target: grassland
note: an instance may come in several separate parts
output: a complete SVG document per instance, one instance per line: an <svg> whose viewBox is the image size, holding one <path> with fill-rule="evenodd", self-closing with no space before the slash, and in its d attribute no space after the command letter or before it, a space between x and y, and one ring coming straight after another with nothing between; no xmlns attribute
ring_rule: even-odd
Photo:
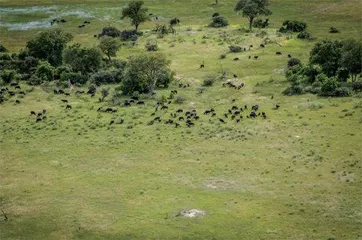
<svg viewBox="0 0 362 240"><path fill-rule="evenodd" d="M150 22L140 27L146 33L134 48L123 46L118 55L119 59L142 52L147 41L157 41L161 51L169 57L178 79L168 90L158 90L155 99L146 100L146 106L118 107L117 114L97 113L96 108L112 103L99 103L96 97L70 95L68 99L73 108L68 112L58 96L51 93L52 86L34 87L20 84L29 93L16 104L14 98L0 106L0 205L9 219L0 221L0 239L334 239L361 239L361 195L362 99L357 97L341 98L320 98L314 95L284 96L280 93L287 85L282 73L287 61L287 53L305 62L314 43L276 35L275 31L285 19L305 19L313 35L319 39L361 37L360 1L272 1L272 27L266 30L272 42L264 49L257 47L263 39L257 36L261 29L249 34L239 29L247 25L246 21L232 12L234 1L220 1L219 7L211 6L212 2L176 1L148 1L147 6L165 22L176 15L183 21L176 35L158 39L149 32L155 22ZM110 14L111 19L89 18L93 24L79 31L76 26L83 18L72 16L61 27L75 34L75 41L87 45L98 44L93 35L99 32L102 26L112 24L123 29L129 27L127 23L118 21L117 11L104 10L108 7L121 7L126 1L1 1L0 7L52 6L80 8L86 12L97 8L95 15ZM187 100L181 104L172 103L164 118L179 107L185 110L197 109L201 117L193 128L177 128L163 124L147 125L156 99L163 95L168 96L172 88ZM257 104L267 115L267 119L244 119L238 124L231 120L224 124L201 113L213 106L219 116L233 105L243 106ZM224 89L219 81L199 94L199 85L206 76L220 76L222 70L239 75L237 81L246 83L244 90ZM17 51L40 30L12 31L1 28L1 42L12 51ZM216 30L205 27L214 11L227 16L232 25L226 29ZM177 215L182 209L204 209L205 217L189 219ZM227 52L230 44L257 46L253 50L237 54ZM29 114L31 110L40 111L47 108L47 120L37 124ZM125 118L124 125L109 125L110 119ZM330 35L327 30L332 26L342 29L342 34ZM191 88L178 89L177 82L191 83ZM249 60L248 55L259 55L259 60ZM12 21L21 20L22 16L13 15ZM204 61L206 69L199 69L199 64ZM284 56L276 56L275 51L282 51ZM276 103L282 107L278 110L273 110ZM226 52L226 60L218 58ZM233 57L239 57L241 61L233 61Z"/></svg>

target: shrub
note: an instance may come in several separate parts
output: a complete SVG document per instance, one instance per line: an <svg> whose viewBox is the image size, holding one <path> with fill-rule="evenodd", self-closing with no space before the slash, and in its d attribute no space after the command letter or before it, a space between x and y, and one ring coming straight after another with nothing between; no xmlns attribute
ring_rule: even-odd
<svg viewBox="0 0 362 240"><path fill-rule="evenodd" d="M352 89L357 92L358 92L362 91L362 81L355 81L357 82L352 82Z"/></svg>
<svg viewBox="0 0 362 240"><path fill-rule="evenodd" d="M345 68L339 68L336 73L338 80L342 82L346 82L348 79L350 75L349 74L349 70Z"/></svg>
<svg viewBox="0 0 362 240"><path fill-rule="evenodd" d="M42 79L35 75L33 75L29 78L28 83L28 84L33 86L38 85L40 85L43 81Z"/></svg>
<svg viewBox="0 0 362 240"><path fill-rule="evenodd" d="M297 65L301 65L301 61L299 59L295 58L290 58L292 59L288 60L288 66L289 68Z"/></svg>
<svg viewBox="0 0 362 240"><path fill-rule="evenodd" d="M50 63L46 61L40 61L40 62L36 70L36 76L44 81L53 81L54 79L54 67L52 67Z"/></svg>
<svg viewBox="0 0 362 240"><path fill-rule="evenodd" d="M242 51L242 48L240 46L232 45L230 46L229 47L230 52L237 53Z"/></svg>
<svg viewBox="0 0 362 240"><path fill-rule="evenodd" d="M15 79L16 75L16 71L14 70L6 70L2 71L1 75L0 75L2 79L4 84L8 84L12 82Z"/></svg>
<svg viewBox="0 0 362 240"><path fill-rule="evenodd" d="M64 72L69 73L71 72L71 68L70 67L66 65L64 65L57 67L54 71L54 79L60 79L61 74Z"/></svg>
<svg viewBox="0 0 362 240"><path fill-rule="evenodd" d="M312 40L313 39L312 35L308 32L307 31L304 31L300 32L297 36L297 38L302 39Z"/></svg>
<svg viewBox="0 0 362 240"><path fill-rule="evenodd" d="M268 26L269 25L269 21L268 17L265 21L261 20L263 19L257 18L253 21L253 27L262 28L264 28Z"/></svg>
<svg viewBox="0 0 362 240"><path fill-rule="evenodd" d="M211 27L218 28L225 27L229 25L227 20L222 16L217 16L212 18L212 22L208 25Z"/></svg>
<svg viewBox="0 0 362 240"><path fill-rule="evenodd" d="M62 72L60 76L60 81L64 83L69 83L78 85L82 85L86 83L88 79L88 78L80 73L72 72Z"/></svg>
<svg viewBox="0 0 362 240"><path fill-rule="evenodd" d="M9 51L5 48L6 47L1 44L0 45L0 52L6 52Z"/></svg>
<svg viewBox="0 0 362 240"><path fill-rule="evenodd" d="M212 86L215 81L215 78L213 77L207 77L207 78L203 80L202 86L207 87L208 87Z"/></svg>
<svg viewBox="0 0 362 240"><path fill-rule="evenodd" d="M287 20L283 22L282 26L279 30L279 31L284 33L285 32L301 32L306 30L307 24L304 22L299 21L295 20L291 21L289 20Z"/></svg>
<svg viewBox="0 0 362 240"><path fill-rule="evenodd" d="M183 96L177 96L174 101L176 103L180 104L185 102L186 100L187 99Z"/></svg>
<svg viewBox="0 0 362 240"><path fill-rule="evenodd" d="M303 93L303 87L300 85L291 85L293 86L289 87L282 92L285 95L299 95Z"/></svg>
<svg viewBox="0 0 362 240"><path fill-rule="evenodd" d="M105 27L103 28L101 34L99 35L104 36L114 37L119 37L121 34L120 30L119 30L116 28L111 26L109 27Z"/></svg>
<svg viewBox="0 0 362 240"><path fill-rule="evenodd" d="M121 80L121 74L119 71L115 71L105 70L104 71L100 71L92 75L92 81L98 85L103 84L110 84L119 83Z"/></svg>
<svg viewBox="0 0 362 240"><path fill-rule="evenodd" d="M327 78L322 81L321 92L320 94L323 96L333 96L335 95L335 91L338 87L338 83L337 78L333 77L329 77L331 78ZM318 75L319 76L322 74Z"/></svg>
<svg viewBox="0 0 362 240"><path fill-rule="evenodd" d="M350 90L348 87L339 87L341 88L336 88L335 91L335 96L340 97L346 97L351 95Z"/></svg>
<svg viewBox="0 0 362 240"><path fill-rule="evenodd" d="M138 38L138 33L134 30L125 30L120 33L121 40L126 41L136 41Z"/></svg>
<svg viewBox="0 0 362 240"><path fill-rule="evenodd" d="M146 50L149 51L156 51L158 50L158 46L157 43L153 43L147 42L145 46Z"/></svg>

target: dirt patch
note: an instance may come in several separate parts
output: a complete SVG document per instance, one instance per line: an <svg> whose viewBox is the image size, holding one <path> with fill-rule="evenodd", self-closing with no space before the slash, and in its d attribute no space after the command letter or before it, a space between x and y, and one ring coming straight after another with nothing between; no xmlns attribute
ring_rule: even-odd
<svg viewBox="0 0 362 240"><path fill-rule="evenodd" d="M197 218L202 217L206 215L206 212L202 210L196 209L190 209L188 210L183 210L177 215L180 216L190 218Z"/></svg>
<svg viewBox="0 0 362 240"><path fill-rule="evenodd" d="M217 179L208 179L205 183L204 185L206 188L218 190L226 190L235 189L235 183L233 182Z"/></svg>

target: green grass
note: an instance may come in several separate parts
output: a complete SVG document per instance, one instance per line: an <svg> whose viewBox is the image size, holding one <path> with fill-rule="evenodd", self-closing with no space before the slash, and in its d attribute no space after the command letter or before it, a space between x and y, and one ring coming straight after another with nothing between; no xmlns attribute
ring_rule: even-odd
<svg viewBox="0 0 362 240"><path fill-rule="evenodd" d="M288 84L283 75L288 53L306 63L313 43L276 35L275 31L285 19L306 19L309 28L318 39L359 37L361 17L356 9L361 5L356 1L316 1L306 3L280 0L272 2L272 27L266 30L272 42L264 49L257 47L263 39L255 35L261 30L248 33L240 31L240 24L245 27L247 21L231 12L235 1L220 1L221 7L213 9L208 1L199 1L191 8L184 2L171 2L165 7L164 1L147 1L151 12L164 16L164 21L178 15L182 22L177 35L158 39L148 31L155 23L141 25L145 33L134 48L123 46L117 57L124 59L133 54L144 52L144 46L148 40L157 41L160 49L172 62L172 69L176 71L178 80L168 90L158 90L156 98L146 100L146 106L118 107L118 114L97 113L98 106L111 106L109 96L104 103L98 103L99 91L93 99L88 96L76 97L73 93L68 99L73 108L67 112L59 97L38 87L19 100L21 104L15 105L15 96L0 106L0 207L7 215L9 221L0 221L0 239L329 239L357 239L361 237L361 165L362 99L357 97L341 98L322 98L312 95L286 97L281 94ZM162 114L166 120L170 113L178 109L196 109L201 117L192 128L172 126L158 123L148 126L156 99L164 95L168 96L171 89L177 89L178 95L187 98L183 104L172 103L168 112ZM219 118L233 105L243 106L257 104L268 115L267 119L244 119L238 124L229 120L224 124L203 114L204 110L214 106ZM80 30L76 27L81 19L72 17L61 27L75 34L75 41L90 46L99 44L93 36L108 22L92 18L90 27ZM233 81L245 81L246 87L239 91L221 86L220 80L200 94L197 90L205 77L221 75L221 68L231 77L234 72L239 78ZM26 41L39 31L9 31L1 29L2 41L12 52L24 47ZM230 18L231 26L225 29L212 29L204 27L215 10ZM54 5L49 1L0 1L0 7L13 6ZM194 208L206 211L206 217L189 219L177 216L181 210ZM123 6L121 1L86 1L85 9L111 6ZM228 53L228 46L233 44L244 46L254 44L253 50L239 53ZM40 111L47 108L47 120L37 123L29 115L31 110ZM71 3L78 7L83 1L57 1L57 5L66 7ZM330 35L328 31L330 25L342 29L342 34ZM124 125L109 125L109 120L125 118ZM191 83L191 88L178 89L178 82ZM114 23L122 29L129 28L128 24ZM259 60L248 60L249 56L259 55ZM272 110L276 103L282 106L279 110ZM283 52L283 56L275 56L277 50ZM23 90L32 88L22 83ZM227 59L218 59L225 52ZM205 69L198 68L204 60ZM101 15L105 12L100 8L97 14ZM241 61L232 61L238 56ZM316 11L306 11L307 7Z"/></svg>

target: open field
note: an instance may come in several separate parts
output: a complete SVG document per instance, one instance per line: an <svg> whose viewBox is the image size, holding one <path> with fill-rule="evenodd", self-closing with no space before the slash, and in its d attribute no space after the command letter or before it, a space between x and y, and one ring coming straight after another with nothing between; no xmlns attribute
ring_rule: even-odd
<svg viewBox="0 0 362 240"><path fill-rule="evenodd" d="M292 36L277 36L276 31L285 19L305 20L311 33L319 39L343 39L351 37L361 39L361 2L352 0L338 1L271 1L271 27L265 30L272 42L264 48L258 47L263 39L258 28L249 34L240 28L248 26L246 19L233 13L234 1L220 0L220 6L213 6L211 1L151 1L146 2L149 11L160 16L160 22L165 23L176 15L182 22L176 33L159 40L149 30L154 27L154 21L140 26L144 34L135 47L123 46L117 57L123 59L133 54L143 52L146 41L156 42L171 61L178 80L167 89L157 91L156 96L145 100L146 105L126 107L112 106L111 102L98 103L99 93L93 98L88 95L75 96L76 89L66 91L70 93L69 97L54 95L52 84L33 88L22 83L20 88L27 92L24 98L14 97L0 106L0 208L6 213L7 221L0 215L0 239L298 239L361 239L362 209L362 161L362 98L357 96L344 98L321 98L314 95L285 96L280 93L289 85L285 80L284 71L289 54L306 62L311 48L316 41L301 41ZM92 36L99 33L103 26L113 25L123 29L131 28L127 20L119 21L120 10L128 1L16 1L0 0L1 23L25 23L50 18L56 14L61 14L70 21L60 27L76 35L74 41L90 46L98 44L98 40ZM17 51L42 29L12 30L0 25L0 42L12 51ZM180 107L185 111L195 109L200 117L190 129L183 124L180 128L162 123L146 124L159 115L165 120ZM234 105L249 108L257 103L268 118L250 119L245 116L239 123L229 118L224 124L217 120ZM246 83L241 91L222 86L222 82L217 82L211 87L200 89L200 85L207 76L219 76L224 70L233 81ZM155 116L151 116L157 99L175 89L187 101L179 104L172 102L166 111L159 110ZM216 11L227 17L232 25L224 29L213 29L206 27L212 14ZM3 9L31 7L48 7L47 11L5 14ZM205 212L205 216L198 218L181 217L179 213L186 209L198 209ZM227 53L230 44L255 46L249 51L238 53ZM47 110L47 120L36 123L30 111L40 112L43 108ZM111 107L118 108L117 113L97 112L98 107ZM331 25L341 29L341 34L331 35L327 31ZM81 30L76 27L82 20L90 20L92 24ZM202 114L205 110L214 107L217 117ZM65 110L64 97L72 105L72 110ZM110 121L124 118L124 123L109 125ZM177 83L189 83L189 88L179 88ZM258 60L248 59L248 55L259 56ZM281 51L284 55L276 56L275 51ZM198 69L203 61L206 68ZM219 59L224 52L227 58ZM66 15L70 10L75 12L71 15ZM281 106L278 110L274 109L276 104Z"/></svg>

